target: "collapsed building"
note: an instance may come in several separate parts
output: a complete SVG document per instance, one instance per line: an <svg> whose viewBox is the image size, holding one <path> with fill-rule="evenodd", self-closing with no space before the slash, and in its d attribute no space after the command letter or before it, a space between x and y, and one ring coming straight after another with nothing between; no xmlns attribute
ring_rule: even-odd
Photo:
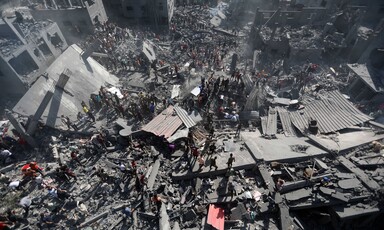
<svg viewBox="0 0 384 230"><path fill-rule="evenodd" d="M0 63L0 77L1 94L19 97L27 91L28 87L38 76L42 74L45 70L68 46L66 41L61 31L55 22L48 20L37 20L30 15L27 9L20 8L4 12L3 17L0 21L1 44Z"/></svg>
<svg viewBox="0 0 384 230"><path fill-rule="evenodd" d="M372 43L383 41L382 21L377 21L373 30L360 25L365 18L367 13L365 7L349 8L347 9L353 13L341 13L329 18L329 12L332 12L335 2L329 1L325 7L303 7L300 11L290 10L283 10L280 8L277 10L256 10L255 20L253 24L253 33L251 33L251 39L255 47L266 46L269 50L286 56L286 58L298 56L299 59L305 57L309 59L326 55L329 57L335 54L344 56L352 63L358 62L360 58L363 58L363 54ZM316 39L316 41L308 41L308 39ZM373 14L370 10L368 14Z"/></svg>
<svg viewBox="0 0 384 230"><path fill-rule="evenodd" d="M127 0L116 0L114 1L104 1L105 6L111 11L113 15L120 15L124 17L127 21L127 23L139 25L141 24L153 26L157 30L163 30L168 28L173 16L175 1L173 0L145 0L141 1Z"/></svg>
<svg viewBox="0 0 384 230"><path fill-rule="evenodd" d="M94 33L94 25L99 24L104 24L108 19L102 0L57 0L43 1L36 0L32 1L27 1L23 4L31 9L31 13L36 20L47 19L54 21L60 28L65 38L69 44L73 44L85 39L89 35Z"/></svg>
<svg viewBox="0 0 384 230"><path fill-rule="evenodd" d="M53 227L59 229L286 229L382 229L384 194L383 171L384 137L382 87L382 60L380 44L381 29L372 29L377 35L365 48L371 53L365 58L366 53L354 45L360 36L370 35L364 27L356 26L348 36L331 26L325 30L329 17L346 14L349 4L333 5L336 1L306 1L312 4L324 4L310 13L314 18L301 15L307 11L301 6L292 13L278 8L279 1L271 1L267 9L254 10L257 20L239 21L231 17L231 13L245 9L246 1L234 1L237 6L222 2L213 8L190 5L176 7L171 23L170 35L158 35L149 31L106 24L107 30L97 30L90 43L69 46L51 65L7 115L7 120L1 122L1 145L13 153L14 158L3 150L0 184L2 221L19 218L9 226L16 228ZM285 26L275 26L280 20L289 21ZM27 171L32 165L39 165L38 170ZM358 59L359 63L350 62L352 55ZM290 0L280 2L291 8ZM262 24L253 24L261 18ZM328 3L336 9L330 10Z"/></svg>

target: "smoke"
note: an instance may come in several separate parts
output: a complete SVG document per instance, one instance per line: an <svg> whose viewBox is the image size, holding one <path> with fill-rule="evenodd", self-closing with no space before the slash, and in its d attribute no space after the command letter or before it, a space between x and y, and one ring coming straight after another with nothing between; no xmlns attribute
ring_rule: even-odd
<svg viewBox="0 0 384 230"><path fill-rule="evenodd" d="M253 22L255 15L256 9L259 7L263 9L266 5L264 0L235 0L230 2L229 13L231 14L230 18L233 19L237 26L241 27L245 26L248 22Z"/></svg>

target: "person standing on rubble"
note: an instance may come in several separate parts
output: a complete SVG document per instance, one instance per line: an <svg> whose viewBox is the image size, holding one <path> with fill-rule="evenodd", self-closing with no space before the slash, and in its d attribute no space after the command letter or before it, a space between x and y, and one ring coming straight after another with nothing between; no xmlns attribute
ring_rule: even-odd
<svg viewBox="0 0 384 230"><path fill-rule="evenodd" d="M155 115L155 105L153 101L152 101L149 106L149 110L152 116Z"/></svg>
<svg viewBox="0 0 384 230"><path fill-rule="evenodd" d="M122 175L121 177L122 181L126 181L132 174L132 172L131 171L127 169L126 165L124 163L120 163L119 166L120 171Z"/></svg>
<svg viewBox="0 0 384 230"><path fill-rule="evenodd" d="M73 161L77 162L80 166L84 167L84 166L79 159L78 154L79 153L78 150L73 150L72 152L71 150L70 156Z"/></svg>
<svg viewBox="0 0 384 230"><path fill-rule="evenodd" d="M85 114L87 114L88 117L92 119L93 122L97 121L96 120L94 116L87 106L85 104L81 105L84 107L82 107Z"/></svg>
<svg viewBox="0 0 384 230"><path fill-rule="evenodd" d="M234 161L235 163L235 158L234 158L232 153L231 153L229 158L227 162L228 168L232 168L232 165Z"/></svg>
<svg viewBox="0 0 384 230"><path fill-rule="evenodd" d="M53 217L48 213L40 213L40 222L39 224L42 229L45 225L49 230L49 228L54 226L56 224L53 221Z"/></svg>
<svg viewBox="0 0 384 230"><path fill-rule="evenodd" d="M285 180L284 180L280 178L279 177L276 183L276 188L279 192L281 190L285 183Z"/></svg>
<svg viewBox="0 0 384 230"><path fill-rule="evenodd" d="M116 105L119 105L120 104L120 100L117 94L117 90L114 94L114 97Z"/></svg>
<svg viewBox="0 0 384 230"><path fill-rule="evenodd" d="M131 162L131 166L135 171L137 167L137 164L135 160L132 160Z"/></svg>
<svg viewBox="0 0 384 230"><path fill-rule="evenodd" d="M234 185L232 181L228 182L228 193L231 197L231 201L232 200L235 193L235 189Z"/></svg>
<svg viewBox="0 0 384 230"><path fill-rule="evenodd" d="M160 213L161 209L162 202L161 198L158 194L154 194L154 196L150 199L155 203L158 213Z"/></svg>
<svg viewBox="0 0 384 230"><path fill-rule="evenodd" d="M77 177L75 173L66 165L59 164L60 167L59 168L66 176L74 178L74 180L77 180Z"/></svg>
<svg viewBox="0 0 384 230"><path fill-rule="evenodd" d="M24 213L24 218L28 217L29 212L31 204L32 204L32 200L30 196L26 196L21 199L19 203L22 208L23 208L25 212Z"/></svg>
<svg viewBox="0 0 384 230"><path fill-rule="evenodd" d="M242 126L241 122L239 120L237 127L236 134L235 132L235 137L240 137L240 133Z"/></svg>
<svg viewBox="0 0 384 230"><path fill-rule="evenodd" d="M196 159L198 158L200 154L198 148L196 146L192 146L191 149L191 153L195 160Z"/></svg>
<svg viewBox="0 0 384 230"><path fill-rule="evenodd" d="M176 63L174 66L175 73L176 75L177 76L179 72L178 73L179 70L179 68Z"/></svg>
<svg viewBox="0 0 384 230"><path fill-rule="evenodd" d="M212 167L215 167L215 170L219 169L218 168L216 161L217 160L217 156L216 156L210 159L210 169L211 171Z"/></svg>
<svg viewBox="0 0 384 230"><path fill-rule="evenodd" d="M204 158L200 155L197 160L199 164L199 168L198 171L201 171L204 166L205 166L205 162Z"/></svg>
<svg viewBox="0 0 384 230"><path fill-rule="evenodd" d="M22 172L23 172L25 176L30 176L37 177L36 172L38 172L43 176L45 176L43 172L41 167L35 162L30 162L28 163L22 167Z"/></svg>
<svg viewBox="0 0 384 230"><path fill-rule="evenodd" d="M213 126L212 126L210 130L209 137L212 138L213 138L215 130Z"/></svg>
<svg viewBox="0 0 384 230"><path fill-rule="evenodd" d="M132 209L130 205L126 207L125 207L122 212L124 215L124 219L127 220L132 220L132 214L135 210L133 207Z"/></svg>
<svg viewBox="0 0 384 230"><path fill-rule="evenodd" d="M67 126L67 127L69 131L72 127L76 132L78 130L77 126L71 122L70 118L67 116L61 115L61 120L63 124Z"/></svg>

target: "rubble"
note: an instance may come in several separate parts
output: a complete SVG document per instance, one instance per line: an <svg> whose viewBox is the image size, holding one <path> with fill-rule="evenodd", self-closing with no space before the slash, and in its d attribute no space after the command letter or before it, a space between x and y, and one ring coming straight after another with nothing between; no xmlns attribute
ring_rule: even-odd
<svg viewBox="0 0 384 230"><path fill-rule="evenodd" d="M358 228L380 229L383 206L384 126L375 119L380 117L382 91L377 64L344 64L360 50L348 41L352 35L368 41L380 30L356 26L341 31L336 18L345 8L317 8L282 5L277 9L255 10L255 20L241 21L236 18L246 1L232 1L213 8L194 5L182 5L176 8L170 24L170 33L158 34L148 29L120 26L111 22L96 25L95 33L78 44L71 45L48 67L11 111L6 111L7 119L1 122L1 136L0 221L14 229L54 228L59 229L350 229ZM33 34L46 24L26 22L19 29Z"/></svg>

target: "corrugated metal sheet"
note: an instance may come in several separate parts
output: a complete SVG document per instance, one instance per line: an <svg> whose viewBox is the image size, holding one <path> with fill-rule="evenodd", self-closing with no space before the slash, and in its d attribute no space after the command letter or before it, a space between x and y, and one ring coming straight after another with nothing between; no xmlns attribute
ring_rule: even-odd
<svg viewBox="0 0 384 230"><path fill-rule="evenodd" d="M225 223L224 216L224 209L221 208L213 204L210 204L208 214L207 223L217 230L224 230L224 221Z"/></svg>
<svg viewBox="0 0 384 230"><path fill-rule="evenodd" d="M255 86L254 87L251 92L247 100L245 105L244 110L249 111L253 111L258 109L257 100L258 93L259 91L259 87Z"/></svg>
<svg viewBox="0 0 384 230"><path fill-rule="evenodd" d="M285 108L281 107L277 107L277 109L284 132L285 136L297 136L296 132L292 123L291 120L289 113Z"/></svg>
<svg viewBox="0 0 384 230"><path fill-rule="evenodd" d="M258 110L260 105L262 105L267 95L267 93L265 89L261 86L257 84L254 87L250 93L248 98L244 107L244 111L256 111Z"/></svg>
<svg viewBox="0 0 384 230"><path fill-rule="evenodd" d="M323 95L321 100L315 101L307 105L303 110L292 112L290 112L290 117L293 123L297 128L303 132L307 129L310 120L312 119L317 120L318 125L320 133L328 133L340 130L372 120L372 118L364 114L360 111L339 92L337 91L331 91Z"/></svg>
<svg viewBox="0 0 384 230"><path fill-rule="evenodd" d="M196 122L188 115L187 111L178 106L174 106L174 109L179 117L187 128L190 128L196 125Z"/></svg>
<svg viewBox="0 0 384 230"><path fill-rule="evenodd" d="M169 138L183 123L182 121L176 113L174 113L174 106L170 106L153 119L147 124L142 128L143 131L150 132L158 136L160 136L164 135L165 138Z"/></svg>

